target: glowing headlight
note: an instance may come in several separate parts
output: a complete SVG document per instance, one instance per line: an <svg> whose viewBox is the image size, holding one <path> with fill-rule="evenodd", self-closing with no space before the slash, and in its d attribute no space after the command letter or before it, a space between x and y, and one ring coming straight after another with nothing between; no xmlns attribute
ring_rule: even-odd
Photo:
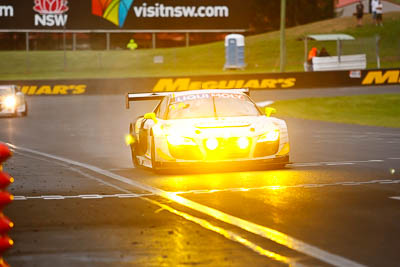
<svg viewBox="0 0 400 267"><path fill-rule="evenodd" d="M13 96L7 96L4 101L4 104L6 108L14 108L16 105L16 98Z"/></svg>
<svg viewBox="0 0 400 267"><path fill-rule="evenodd" d="M211 138L207 140L206 143L206 147L210 150L215 150L218 146L219 145L218 140L214 138Z"/></svg>
<svg viewBox="0 0 400 267"><path fill-rule="evenodd" d="M125 134L125 142L127 146L133 145L135 143L135 139L131 134L127 134L126 136Z"/></svg>
<svg viewBox="0 0 400 267"><path fill-rule="evenodd" d="M192 139L185 137L173 135L168 135L167 138L168 143L174 146L184 145L195 146L196 144Z"/></svg>
<svg viewBox="0 0 400 267"><path fill-rule="evenodd" d="M249 142L248 138L244 137L240 137L237 142L238 145L240 149L244 149L248 147L249 146Z"/></svg>
<svg viewBox="0 0 400 267"><path fill-rule="evenodd" d="M275 129L275 130L270 131L260 136L257 142L270 142L278 140L279 136L279 130Z"/></svg>

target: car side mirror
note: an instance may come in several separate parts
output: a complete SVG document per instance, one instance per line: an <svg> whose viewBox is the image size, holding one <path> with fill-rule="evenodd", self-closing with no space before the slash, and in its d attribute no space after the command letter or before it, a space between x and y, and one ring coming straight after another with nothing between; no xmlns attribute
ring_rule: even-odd
<svg viewBox="0 0 400 267"><path fill-rule="evenodd" d="M150 112L152 113L146 113L144 116L145 119L150 119L154 121L154 123L157 123L158 121L154 112Z"/></svg>
<svg viewBox="0 0 400 267"><path fill-rule="evenodd" d="M272 116L271 115L276 113L276 109L271 107L265 107L265 115L268 117Z"/></svg>

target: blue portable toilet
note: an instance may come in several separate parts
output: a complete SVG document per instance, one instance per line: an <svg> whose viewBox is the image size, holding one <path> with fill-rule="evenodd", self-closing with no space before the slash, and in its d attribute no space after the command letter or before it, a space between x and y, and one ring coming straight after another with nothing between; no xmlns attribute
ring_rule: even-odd
<svg viewBox="0 0 400 267"><path fill-rule="evenodd" d="M245 48L244 36L240 34L230 34L225 37L225 57L226 61L224 67L224 69L244 69L245 65L244 60L244 46Z"/></svg>

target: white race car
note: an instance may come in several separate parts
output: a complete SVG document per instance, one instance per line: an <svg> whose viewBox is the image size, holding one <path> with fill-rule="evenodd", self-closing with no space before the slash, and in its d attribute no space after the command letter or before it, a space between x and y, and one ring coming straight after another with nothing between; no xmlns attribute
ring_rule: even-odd
<svg viewBox="0 0 400 267"><path fill-rule="evenodd" d="M0 85L0 115L13 116L27 116L28 110L27 101L26 103L25 97L18 86L14 85Z"/></svg>
<svg viewBox="0 0 400 267"><path fill-rule="evenodd" d="M131 101L152 100L161 100L152 112L146 114L130 124L130 134L125 138L131 149L132 159L134 166L143 166L158 170L201 167L207 168L213 165L220 167L230 164L249 164L244 166L250 166L254 164L271 165L283 168L289 161L289 141L287 127L285 121L269 116L276 110L267 107L264 114L249 97L247 89L215 89L211 90L202 90L175 92L149 93L129 93L126 97L126 104L128 109Z"/></svg>

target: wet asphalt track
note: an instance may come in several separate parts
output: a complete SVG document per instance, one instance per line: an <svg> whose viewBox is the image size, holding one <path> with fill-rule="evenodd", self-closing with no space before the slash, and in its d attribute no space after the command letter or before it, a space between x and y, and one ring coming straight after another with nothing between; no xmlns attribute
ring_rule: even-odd
<svg viewBox="0 0 400 267"><path fill-rule="evenodd" d="M11 234L16 244L6 255L5 259L14 266L249 266L330 266L325 253L332 257L335 266L400 266L400 200L395 198L400 196L400 131L396 129L348 125L293 119L288 119L292 164L283 170L227 171L229 172L156 175L149 171L131 168L129 149L123 144L130 120L148 111L149 103L139 103L131 111L124 110L124 96L73 96L69 97L38 97L29 99L30 113L28 118L0 119L0 140L18 146L12 159L4 167L17 181L9 188L17 198L4 212L17 223ZM252 223L284 233L288 238L274 241L242 229L243 223L222 222L211 216L182 205L136 186L137 182L170 192L179 192L179 196ZM399 86L388 87L254 92L253 99L260 101L316 96L386 93L399 93ZM129 179L132 183L119 181L84 167L51 158L51 154L99 168ZM291 237L301 241L302 248L294 246ZM33 152L26 152L21 148L30 148ZM39 156L35 151L47 153ZM306 246L311 244L317 251Z"/></svg>

